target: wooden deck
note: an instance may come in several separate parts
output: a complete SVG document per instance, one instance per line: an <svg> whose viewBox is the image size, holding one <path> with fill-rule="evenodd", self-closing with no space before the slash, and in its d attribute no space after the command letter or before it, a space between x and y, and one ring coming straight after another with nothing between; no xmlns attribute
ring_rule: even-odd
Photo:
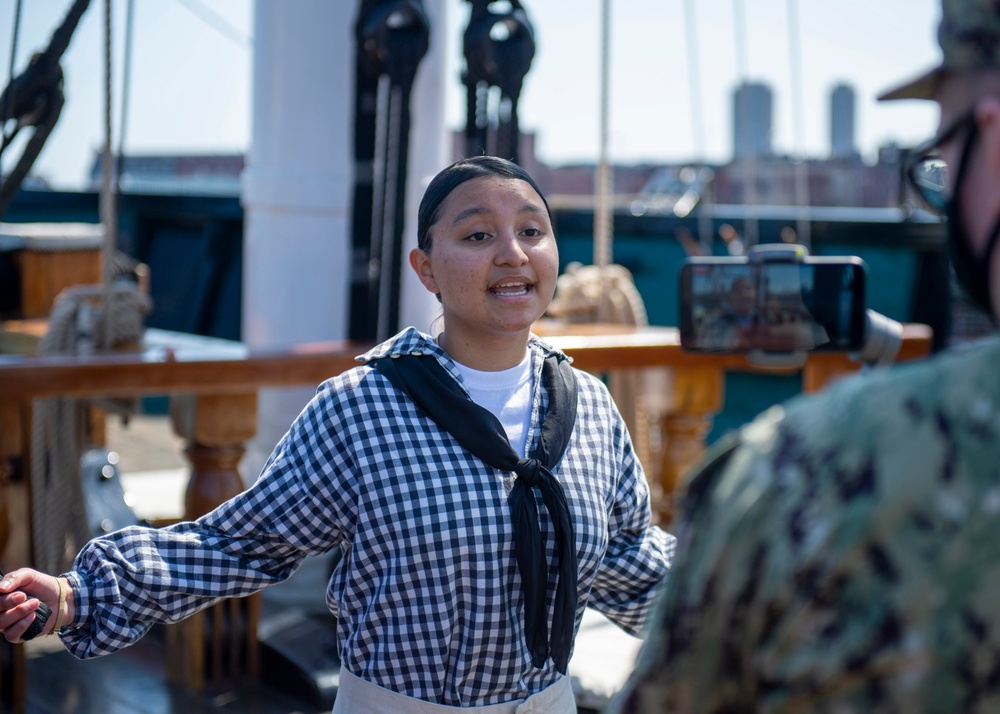
<svg viewBox="0 0 1000 714"><path fill-rule="evenodd" d="M27 695L25 714L199 714L235 712L242 714L329 714L333 701L302 684L296 675L264 653L261 682L236 683L201 693L191 693L170 685L166 681L164 663L167 653L161 628L155 628L148 636L132 647L110 656L86 661L77 660L51 637L26 645ZM593 697L579 697L579 714L597 714L599 705Z"/></svg>
<svg viewBox="0 0 1000 714"><path fill-rule="evenodd" d="M111 656L85 661L76 660L57 642L50 640L29 644L27 651L27 691L26 714L200 714L210 712L240 712L246 714L328 714L330 707L308 699L274 683L244 683L198 694L190 693L166 684L164 661L166 654L162 633L155 631L129 649Z"/></svg>

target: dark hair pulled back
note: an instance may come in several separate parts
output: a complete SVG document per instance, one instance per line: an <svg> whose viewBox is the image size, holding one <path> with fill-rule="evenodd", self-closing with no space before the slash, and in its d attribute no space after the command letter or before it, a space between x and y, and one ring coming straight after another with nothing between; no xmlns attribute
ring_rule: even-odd
<svg viewBox="0 0 1000 714"><path fill-rule="evenodd" d="M546 199L534 181L524 169L508 160L492 156L477 156L457 161L441 171L432 179L424 193L418 209L418 226L417 233L418 247L427 254L431 248L430 228L440 219L441 205L447 197L457 186L471 179L492 176L522 180L529 184L536 192L542 200L547 212L551 215Z"/></svg>

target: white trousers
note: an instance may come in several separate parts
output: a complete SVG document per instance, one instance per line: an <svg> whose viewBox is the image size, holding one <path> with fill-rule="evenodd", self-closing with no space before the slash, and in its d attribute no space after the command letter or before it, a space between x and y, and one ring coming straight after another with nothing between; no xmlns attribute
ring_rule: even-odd
<svg viewBox="0 0 1000 714"><path fill-rule="evenodd" d="M341 668L339 684L333 708L333 714L445 714L449 712L476 712L484 714L576 714L577 708L569 677L565 675L552 685L526 699L488 706L464 708L429 703L394 692L363 680Z"/></svg>

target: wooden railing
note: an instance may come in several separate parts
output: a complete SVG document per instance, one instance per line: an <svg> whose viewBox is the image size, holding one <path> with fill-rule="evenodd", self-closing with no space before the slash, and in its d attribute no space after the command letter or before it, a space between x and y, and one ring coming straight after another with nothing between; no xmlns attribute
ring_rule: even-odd
<svg viewBox="0 0 1000 714"><path fill-rule="evenodd" d="M142 352L84 357L17 357L0 355L0 469L16 453L29 457L27 435L31 400L44 397L81 398L169 394L176 403L174 425L186 443L191 468L185 503L185 518L197 518L240 491L243 481L236 469L246 443L257 431L256 398L262 388L312 386L357 364L354 358L369 346L345 341L305 344L277 351L246 351L237 346L220 354L202 351L193 353L172 347L168 333L162 333L155 344ZM684 473L703 453L713 417L724 407L724 373L735 370L777 373L802 372L803 391L816 391L836 377L860 367L843 353L812 353L801 370L761 369L740 355L702 356L683 351L675 328L606 329L599 326L574 325L545 331L545 338L571 356L577 368L600 374L647 368L663 368L670 374L670 387L657 418L661 447L654 464L647 464L658 522L668 525L673 515L673 498L683 481ZM206 676L223 676L227 665L255 673L256 605L237 613L229 610L219 610L178 626L169 640L179 651L169 671L171 682L196 690L204 686ZM931 330L924 325L905 325L898 361L925 357L931 350ZM237 621L246 623L242 646L247 656L223 655L224 647L214 646L215 660L205 660L203 643L213 632L232 641L231 629ZM0 527L7 517L7 498L0 489ZM0 528L0 548L6 544L7 534ZM25 527L15 520L10 527Z"/></svg>
<svg viewBox="0 0 1000 714"><path fill-rule="evenodd" d="M192 466L186 501L185 517L198 517L240 490L242 481L235 470L245 442L256 434L256 396L262 388L312 386L357 364L354 358L369 346L343 341L304 344L276 351L229 350L220 355L206 348L189 353L171 346L170 333L159 333L154 346L144 352L82 357L17 357L0 355L0 425L6 437L0 440L0 459L12 449L10 432L31 399L43 397L86 398L106 396L170 395L185 405L175 426L188 445L187 454ZM572 357L576 367L597 374L646 368L665 368L671 375L667 406L658 420L664 446L660 463L646 466L662 499L657 508L662 522L669 522L671 514L670 496L676 491L685 470L702 455L713 417L724 405L724 377L727 370L788 374L801 372L803 392L818 391L832 379L861 367L845 353L811 353L802 369L758 367L741 354L699 355L682 350L675 327L628 329L575 324L560 331L549 328L544 337ZM905 324L898 362L924 357L931 351L931 330L923 325Z"/></svg>

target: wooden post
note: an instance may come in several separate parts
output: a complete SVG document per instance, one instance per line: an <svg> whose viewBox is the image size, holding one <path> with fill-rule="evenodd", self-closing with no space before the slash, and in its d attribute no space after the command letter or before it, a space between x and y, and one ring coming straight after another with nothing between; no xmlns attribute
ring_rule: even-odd
<svg viewBox="0 0 1000 714"><path fill-rule="evenodd" d="M661 422L663 445L659 475L659 483L654 486L657 508L654 517L658 517L660 526L668 527L675 515L675 497L682 484L686 470L700 459L705 451L706 436L711 427L713 416L721 410L724 398L724 367L707 360L703 365L672 369L672 384L670 388L670 405Z"/></svg>
<svg viewBox="0 0 1000 714"><path fill-rule="evenodd" d="M22 431L21 426L20 402L15 400L0 402L0 556L4 553L9 537L9 515L6 490L8 481L13 477L15 469L15 460L21 456Z"/></svg>
<svg viewBox="0 0 1000 714"><path fill-rule="evenodd" d="M21 441L20 402L13 400L0 402L0 555L5 553L10 536L10 527L8 505L8 484L14 470L14 459L20 456ZM19 712L24 711L26 700L25 659L23 647L9 644L6 640L0 640L0 711Z"/></svg>
<svg viewBox="0 0 1000 714"><path fill-rule="evenodd" d="M858 362L851 360L847 355L839 353L829 353L827 354L812 354L804 367L802 374L802 392L807 393L814 393L823 389L839 377L858 371L862 365Z"/></svg>
<svg viewBox="0 0 1000 714"><path fill-rule="evenodd" d="M203 394L172 398L171 418L175 432L187 441L186 453L192 467L185 497L185 518L192 521L243 491L243 482L238 469L244 450L243 444L255 434L257 426L257 393ZM245 676L253 680L259 675L257 628L260 610L259 596L223 601L167 628L168 668L167 676L170 683L191 691L203 691L208 684L216 685Z"/></svg>

